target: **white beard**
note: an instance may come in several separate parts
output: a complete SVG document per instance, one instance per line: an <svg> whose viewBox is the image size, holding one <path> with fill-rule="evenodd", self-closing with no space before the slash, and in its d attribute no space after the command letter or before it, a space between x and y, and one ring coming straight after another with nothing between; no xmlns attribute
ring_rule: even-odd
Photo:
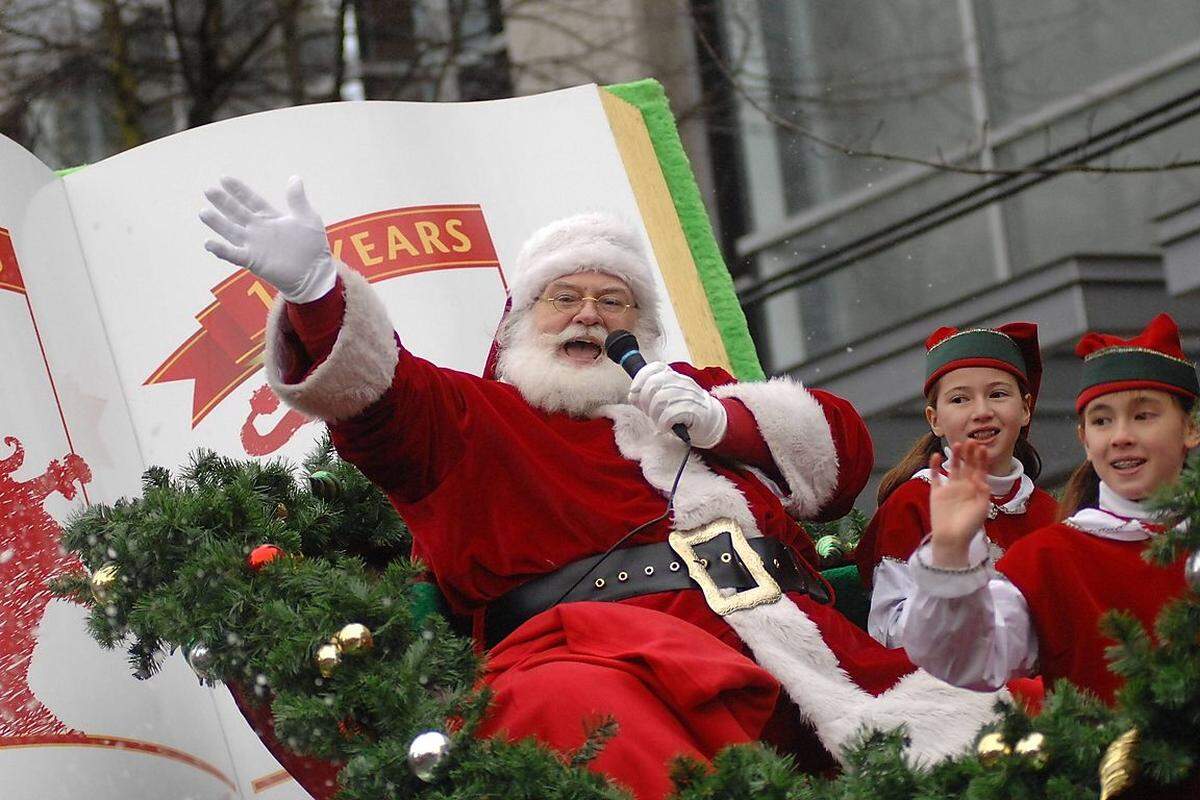
<svg viewBox="0 0 1200 800"><path fill-rule="evenodd" d="M519 317L510 319L499 336L501 347L496 369L498 379L515 387L532 406L549 413L564 413L576 417L589 417L601 406L626 402L631 380L623 369L603 354L592 364L575 364L560 357L560 347L565 341L586 336L603 342L609 331L600 325L571 325L558 334L539 333L534 327L532 315L523 312ZM641 352L647 361L659 360L658 334L653 326L638 324L633 331L639 340Z"/></svg>

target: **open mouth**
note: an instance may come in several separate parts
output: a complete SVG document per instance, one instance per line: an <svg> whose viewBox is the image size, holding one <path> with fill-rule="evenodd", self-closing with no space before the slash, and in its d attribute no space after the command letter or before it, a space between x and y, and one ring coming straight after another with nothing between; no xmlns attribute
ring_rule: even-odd
<svg viewBox="0 0 1200 800"><path fill-rule="evenodd" d="M576 363L585 364L593 363L598 360L603 353L602 345L592 340L585 338L570 339L562 345L560 349L568 360Z"/></svg>
<svg viewBox="0 0 1200 800"><path fill-rule="evenodd" d="M1000 433L1000 429L996 427L989 427L973 431L968 434L968 438L984 443L988 443L997 437Z"/></svg>
<svg viewBox="0 0 1200 800"><path fill-rule="evenodd" d="M1129 474L1134 472L1146 463L1147 459L1138 457L1128 457L1116 460L1110 462L1110 466L1116 471L1121 474Z"/></svg>

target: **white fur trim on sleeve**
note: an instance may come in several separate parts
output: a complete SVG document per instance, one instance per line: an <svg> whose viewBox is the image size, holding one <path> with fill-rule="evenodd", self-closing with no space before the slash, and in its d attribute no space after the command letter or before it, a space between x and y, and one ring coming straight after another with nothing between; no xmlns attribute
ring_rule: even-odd
<svg viewBox="0 0 1200 800"><path fill-rule="evenodd" d="M834 494L838 481L838 458L830 428L820 404L799 382L789 378L774 378L766 382L726 384L713 389L712 394L719 398L734 398L742 402L752 414L776 464L791 490L791 495L782 499L791 514L803 519L816 516L822 507Z"/></svg>
<svg viewBox="0 0 1200 800"><path fill-rule="evenodd" d="M305 414L330 421L352 417L380 398L391 385L399 356L392 325L383 303L361 275L339 263L339 273L345 287L345 313L337 339L328 357L301 382L292 384L283 383L281 371L281 352L289 346L285 334L291 330L286 312L286 302L279 296L269 314L266 334L265 369L268 382L276 394L288 405Z"/></svg>
<svg viewBox="0 0 1200 800"><path fill-rule="evenodd" d="M987 693L953 687L920 670L908 674L879 696L873 696L855 684L838 663L814 622L786 596L774 603L731 613L723 618L752 649L757 663L776 677L815 730L823 745L845 766L845 749L865 728L886 731L903 726L909 739L905 757L913 767L925 768L946 757L960 754L969 746L980 726L996 720L995 704L998 699L1010 699L1007 691Z"/></svg>

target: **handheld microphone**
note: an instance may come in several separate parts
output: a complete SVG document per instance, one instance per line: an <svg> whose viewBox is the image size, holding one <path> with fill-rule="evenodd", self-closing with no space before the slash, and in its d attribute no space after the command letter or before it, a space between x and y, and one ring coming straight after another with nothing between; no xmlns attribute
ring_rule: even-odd
<svg viewBox="0 0 1200 800"><path fill-rule="evenodd" d="M606 353L610 359L619 365L633 378L647 363L639 350L637 339L634 334L626 330L620 329L612 331L607 337L604 346ZM672 431L686 444L691 445L690 436L686 426L682 423L677 423L672 426Z"/></svg>

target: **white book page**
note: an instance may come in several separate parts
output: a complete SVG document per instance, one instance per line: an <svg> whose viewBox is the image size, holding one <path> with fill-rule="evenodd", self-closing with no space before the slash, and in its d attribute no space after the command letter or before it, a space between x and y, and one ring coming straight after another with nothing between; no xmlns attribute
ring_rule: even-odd
<svg viewBox="0 0 1200 800"><path fill-rule="evenodd" d="M233 456L303 456L320 433L320 426L289 419L261 393L265 380L257 362L266 305L252 278L205 252L203 242L214 235L196 217L205 204L202 193L223 175L239 176L280 208L289 175L302 174L311 201L330 229L333 246L347 262L367 263L404 344L413 352L446 367L480 373L504 305L504 272L530 232L555 219L590 209L612 212L642 228L637 206L594 85L537 96L481 103L347 103L304 106L234 119L168 137L71 174L65 179L98 303L143 457L149 464L178 465L198 446ZM667 307L667 355L687 356L677 322ZM458 219L471 242L462 252L440 252L463 244L447 226ZM388 231L394 227L404 240L389 248ZM438 241L421 241L419 224Z"/></svg>
<svg viewBox="0 0 1200 800"><path fill-rule="evenodd" d="M166 784L199 799L243 796L211 691L202 689L183 661L172 659L154 682L134 681L122 651L104 651L86 634L84 608L50 597L45 580L78 567L78 561L59 550L57 524L87 502L108 502L137 491L143 467L81 253L62 182L33 156L8 140L0 138L0 174L6 176L0 196L0 360L6 371L0 386L0 765L4 798L156 798Z"/></svg>
<svg viewBox="0 0 1200 800"><path fill-rule="evenodd" d="M124 494L137 494L141 464L177 468L199 446L233 457L303 457L322 433L321 426L281 407L267 389L259 361L269 289L202 249L212 234L196 217L205 203L202 192L225 174L240 177L280 207L289 175L303 175L311 201L328 226L335 252L373 281L408 349L443 366L480 373L505 302L504 272L529 234L552 220L583 211L606 211L624 218L645 236L637 205L594 85L539 96L473 104L364 103L313 105L248 116L177 134L100 162L63 179L91 292L91 312L66 303L46 307L47 325L63 332L54 344L68 354L73 321L98 314L98 331L124 402L125 422L107 420L94 435L105 442L109 426L128 427L138 463L111 480ZM305 797L295 782L275 783L278 765L237 713L225 691L199 691L178 660L166 674L140 684L114 663L112 678L153 701L154 708L129 703L130 715L162 742L194 754L225 777L217 793L235 785L243 797L268 784L271 798ZM667 357L686 358L687 348L670 304L664 307ZM89 364L64 355L64 381L89 387ZM227 739L210 734L203 702L216 705ZM195 714L191 730L159 730L175 712ZM219 796L195 788L193 797ZM227 741L231 761L220 758Z"/></svg>

